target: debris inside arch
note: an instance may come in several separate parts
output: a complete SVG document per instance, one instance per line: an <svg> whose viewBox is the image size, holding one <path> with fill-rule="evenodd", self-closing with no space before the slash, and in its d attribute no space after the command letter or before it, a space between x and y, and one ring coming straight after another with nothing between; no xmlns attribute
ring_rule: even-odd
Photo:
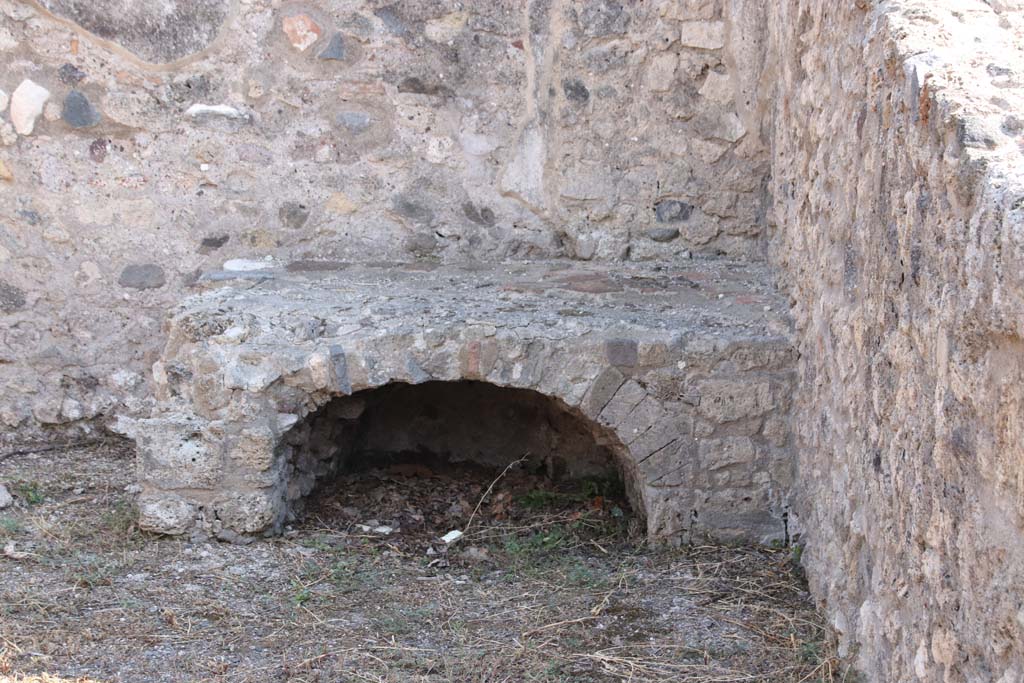
<svg viewBox="0 0 1024 683"><path fill-rule="evenodd" d="M621 453L617 454L614 438L608 431L574 413L554 399L534 391L501 387L482 382L461 381L457 382L432 382L416 385L398 383L336 399L292 429L284 439L283 454L291 466L288 497L297 508L315 486L347 491L374 480L373 472L414 473L450 481L503 478L502 486L531 479L533 487L551 494L590 490L598 496L614 495L625 499ZM330 482L330 474L345 473L344 483ZM467 494L472 492L465 486L456 486Z"/></svg>
<svg viewBox="0 0 1024 683"><path fill-rule="evenodd" d="M343 472L319 485L295 523L302 527L341 531L379 540L412 557L423 557L435 565L447 566L450 553L476 560L494 559L486 548L494 543L545 543L543 535L550 531L577 544L596 543L611 550L643 537L642 521L634 516L620 481L615 478L594 478L554 481L526 458L500 470L468 462L453 463L433 458L417 458L378 467L363 467Z"/></svg>

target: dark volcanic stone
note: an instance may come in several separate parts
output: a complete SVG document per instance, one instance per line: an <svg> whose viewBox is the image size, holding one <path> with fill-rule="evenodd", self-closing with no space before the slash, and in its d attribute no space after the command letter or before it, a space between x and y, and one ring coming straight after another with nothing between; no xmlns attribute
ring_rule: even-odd
<svg viewBox="0 0 1024 683"><path fill-rule="evenodd" d="M97 163L103 162L106 158L109 147L109 141L106 139L96 139L90 144L89 151L90 158Z"/></svg>
<svg viewBox="0 0 1024 683"><path fill-rule="evenodd" d="M614 366L623 367L632 367L636 365L638 360L638 345L636 341L624 339L613 339L605 341L605 352L609 363Z"/></svg>
<svg viewBox="0 0 1024 683"><path fill-rule="evenodd" d="M64 63L58 70L58 78L64 83L70 85L75 85L85 78L87 74L70 63Z"/></svg>
<svg viewBox="0 0 1024 683"><path fill-rule="evenodd" d="M87 128L98 124L101 117L86 96L78 90L72 90L65 97L62 110L62 117L64 121L74 128Z"/></svg>
<svg viewBox="0 0 1024 683"><path fill-rule="evenodd" d="M229 240L229 235L220 235L216 236L204 237L201 241L200 247L205 250L215 250L224 246Z"/></svg>
<svg viewBox="0 0 1024 683"><path fill-rule="evenodd" d="M495 223L495 213L488 207L481 207L479 209L470 202L465 202L462 207L464 215L471 221L476 224L490 226Z"/></svg>
<svg viewBox="0 0 1024 683"><path fill-rule="evenodd" d="M26 299L25 292L19 288L0 280L0 312L7 313L12 313L24 309L26 305Z"/></svg>
<svg viewBox="0 0 1024 683"><path fill-rule="evenodd" d="M298 202L285 202L279 209L279 218L283 225L289 228L296 229L302 228L308 219L311 212L308 207Z"/></svg>
<svg viewBox="0 0 1024 683"><path fill-rule="evenodd" d="M300 260L291 262L286 265L287 272L330 272L342 270L349 266L347 262L327 260L322 261L312 260Z"/></svg>
<svg viewBox="0 0 1024 683"><path fill-rule="evenodd" d="M17 210L17 214L30 225L35 226L39 225L42 221L41 215L37 211L30 209Z"/></svg>
<svg viewBox="0 0 1024 683"><path fill-rule="evenodd" d="M172 62L205 49L212 43L226 18L231 4L230 0L163 0L159 2L140 2L136 0L40 0L41 4L51 12L75 23L90 32L118 44L148 62L157 63Z"/></svg>
<svg viewBox="0 0 1024 683"><path fill-rule="evenodd" d="M164 270L159 266L155 264L131 264L124 268L119 278L119 284L124 287L143 290L162 287L166 281Z"/></svg>
<svg viewBox="0 0 1024 683"><path fill-rule="evenodd" d="M426 83L421 79L417 77L407 77L398 84L398 91L401 93L421 94L433 96L437 95L446 96L453 94L450 88L436 83Z"/></svg>
<svg viewBox="0 0 1024 683"><path fill-rule="evenodd" d="M433 221L434 213L431 208L415 200L405 196L399 195L393 201L393 208L397 213L418 223L429 223Z"/></svg>
<svg viewBox="0 0 1024 683"><path fill-rule="evenodd" d="M661 223L686 221L691 217L694 206L686 203L675 200L664 200L655 204L656 220Z"/></svg>
<svg viewBox="0 0 1024 683"><path fill-rule="evenodd" d="M319 53L318 58L322 60L332 60L339 61L344 60L346 52L343 39L340 33L334 33L331 37L325 48Z"/></svg>
<svg viewBox="0 0 1024 683"><path fill-rule="evenodd" d="M382 7L374 10L374 15L378 17L389 31L396 36L403 37L409 32L409 30L404 20L398 12L395 4L390 6Z"/></svg>
<svg viewBox="0 0 1024 683"><path fill-rule="evenodd" d="M576 102L583 103L587 102L590 97L590 93L588 89L580 80L574 79L565 79L562 84L563 90L568 99Z"/></svg>
<svg viewBox="0 0 1024 683"><path fill-rule="evenodd" d="M406 250L414 255L422 257L431 255L436 251L438 244L435 235L428 233L417 233L406 238L403 244Z"/></svg>

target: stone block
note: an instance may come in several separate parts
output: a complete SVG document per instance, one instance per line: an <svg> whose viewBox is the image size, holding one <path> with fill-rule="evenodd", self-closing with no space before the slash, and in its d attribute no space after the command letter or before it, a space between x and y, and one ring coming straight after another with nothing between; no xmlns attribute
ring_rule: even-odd
<svg viewBox="0 0 1024 683"><path fill-rule="evenodd" d="M284 518L284 502L281 495L273 488L249 492L240 492L217 501L213 506L214 512L225 527L239 533L252 533L271 530Z"/></svg>
<svg viewBox="0 0 1024 683"><path fill-rule="evenodd" d="M725 437L727 438L701 440L699 448L699 456L702 467L711 471L735 468L752 468L756 458L756 453L752 439L745 437Z"/></svg>
<svg viewBox="0 0 1024 683"><path fill-rule="evenodd" d="M616 427L622 423L639 403L646 397L646 392L636 381L627 380L618 390L600 414L599 421L603 424Z"/></svg>
<svg viewBox="0 0 1024 683"><path fill-rule="evenodd" d="M645 485L658 488L695 485L698 466L696 454L696 444L691 438L681 437L655 452L648 457L640 465L640 471L642 480Z"/></svg>
<svg viewBox="0 0 1024 683"><path fill-rule="evenodd" d="M678 56L673 52L657 53L652 57L645 76L645 82L647 89L653 92L665 92L671 89L675 80L676 72L678 65Z"/></svg>
<svg viewBox="0 0 1024 683"><path fill-rule="evenodd" d="M239 467L250 472L265 472L271 468L275 459L275 450L278 440L277 435L268 427L251 427L241 431L237 436L227 436L226 453L228 461L235 467Z"/></svg>
<svg viewBox="0 0 1024 683"><path fill-rule="evenodd" d="M690 440L692 430L692 418L686 415L668 414L646 431L635 438L629 445L630 453L635 462L641 463L671 443L678 440Z"/></svg>
<svg viewBox="0 0 1024 683"><path fill-rule="evenodd" d="M735 99L733 82L728 74L710 71L699 91L700 96L718 105L731 105Z"/></svg>
<svg viewBox="0 0 1024 683"><path fill-rule="evenodd" d="M709 50L716 50L724 47L725 28L722 21L683 21L680 26L680 42L685 47Z"/></svg>
<svg viewBox="0 0 1024 683"><path fill-rule="evenodd" d="M607 367L593 381L583 398L580 406L584 413L592 418L596 418L626 381L625 375L615 367Z"/></svg>
<svg viewBox="0 0 1024 683"><path fill-rule="evenodd" d="M628 445L632 443L649 430L656 427L660 422L668 417L659 400L647 394L640 402L625 418L617 427L617 432L620 438Z"/></svg>
<svg viewBox="0 0 1024 683"><path fill-rule="evenodd" d="M613 366L629 368L636 366L638 359L638 345L635 340L623 339L610 339L605 342L605 355L608 362Z"/></svg>
<svg viewBox="0 0 1024 683"><path fill-rule="evenodd" d="M138 512L138 524L141 529L152 532L172 535L185 533L194 525L198 510L198 505L174 494L165 492L142 493L136 501Z"/></svg>
<svg viewBox="0 0 1024 683"><path fill-rule="evenodd" d="M745 418L760 416L774 407L770 384L766 381L753 381L736 378L734 379L708 379L699 383L698 388L701 397L698 410L701 415L716 423L726 423Z"/></svg>
<svg viewBox="0 0 1024 683"><path fill-rule="evenodd" d="M137 432L136 440L139 452L138 472L140 481L166 490L185 489L213 489L219 484L223 470L223 457L221 445L211 443L199 432L191 431L187 426L179 431L179 424L154 421L146 421L147 429Z"/></svg>

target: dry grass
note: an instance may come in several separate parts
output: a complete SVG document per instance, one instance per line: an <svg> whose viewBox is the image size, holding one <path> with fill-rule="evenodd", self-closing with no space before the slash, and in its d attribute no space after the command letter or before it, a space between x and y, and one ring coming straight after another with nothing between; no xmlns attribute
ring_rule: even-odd
<svg viewBox="0 0 1024 683"><path fill-rule="evenodd" d="M240 546L151 537L135 528L127 492L133 466L124 446L93 445L86 448L16 456L0 463L0 479L18 493L17 508L0 512L0 541L20 558L0 557L0 683L68 683L72 681L535 681L653 681L810 683L848 681L787 551L706 546L674 550L648 548L630 541L627 518L611 514L611 504L516 505L503 480L478 510L468 535L446 555L424 554L452 499L464 499L464 521L489 481L383 478L363 488L352 483L321 499L304 522L282 538ZM362 533L346 515L359 514L360 504L382 520L417 519L389 537Z"/></svg>

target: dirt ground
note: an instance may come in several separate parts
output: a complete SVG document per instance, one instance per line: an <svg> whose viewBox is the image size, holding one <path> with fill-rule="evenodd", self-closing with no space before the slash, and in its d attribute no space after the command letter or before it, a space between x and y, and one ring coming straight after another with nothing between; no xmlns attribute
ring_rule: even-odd
<svg viewBox="0 0 1024 683"><path fill-rule="evenodd" d="M133 453L124 443L113 442L0 456L0 478L16 501L0 515L0 682L135 681L430 681L691 681L704 683L850 681L832 652L830 636L815 611L789 549L701 547L651 548L638 541L637 524L615 491L595 482L564 490L514 469L494 483L494 474L456 467L442 472L419 465L401 465L345 475L315 495L303 517L282 537L240 545L147 535L136 528L132 512ZM456 528L466 535L448 547L438 537Z"/></svg>

